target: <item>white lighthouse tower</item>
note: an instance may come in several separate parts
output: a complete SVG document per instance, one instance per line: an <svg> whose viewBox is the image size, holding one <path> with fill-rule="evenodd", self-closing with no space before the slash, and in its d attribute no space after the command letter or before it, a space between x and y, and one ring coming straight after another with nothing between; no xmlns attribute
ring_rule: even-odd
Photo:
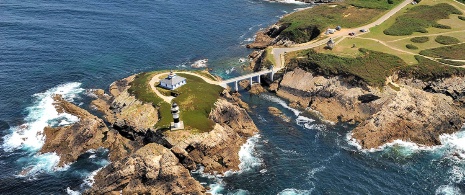
<svg viewBox="0 0 465 195"><path fill-rule="evenodd" d="M173 116L173 120L174 120L171 124L171 130L179 130L184 129L184 126L183 121L180 121L179 116L179 108L177 104L175 103L172 104L171 112Z"/></svg>

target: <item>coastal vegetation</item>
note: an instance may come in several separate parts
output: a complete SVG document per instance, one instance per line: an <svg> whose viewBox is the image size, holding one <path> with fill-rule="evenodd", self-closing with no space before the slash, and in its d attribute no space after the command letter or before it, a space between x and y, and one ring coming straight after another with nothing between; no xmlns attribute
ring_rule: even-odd
<svg viewBox="0 0 465 195"><path fill-rule="evenodd" d="M458 16L459 19L465 21L465 16Z"/></svg>
<svg viewBox="0 0 465 195"><path fill-rule="evenodd" d="M423 36L421 37L415 37L410 39L411 42L418 43L425 43L429 41L429 37Z"/></svg>
<svg viewBox="0 0 465 195"><path fill-rule="evenodd" d="M396 56L376 51L361 48L359 50L363 55L354 58L348 57L344 57L328 54L317 53L314 49L300 51L296 53L289 63L290 66L297 66L305 70L314 72L326 76L333 75L354 76L372 86L384 86L387 77L391 75L399 68L407 64L400 58Z"/></svg>
<svg viewBox="0 0 465 195"><path fill-rule="evenodd" d="M457 38L449 36L441 35L439 37L438 35L435 39L436 42L441 44L446 45L456 44L460 43L460 39L459 41Z"/></svg>
<svg viewBox="0 0 465 195"><path fill-rule="evenodd" d="M334 28L339 25L343 28L351 28L360 26L368 23L389 9L397 5L402 0L393 0L391 4L383 0L376 0L372 1L366 0L349 0L344 2L332 5L320 5L315 7L290 14L281 19L278 23L287 27L279 34L297 43L307 42L316 38L328 28Z"/></svg>
<svg viewBox="0 0 465 195"><path fill-rule="evenodd" d="M441 3L432 6L428 5L419 5L414 7L410 9L404 14L396 18L395 23L388 28L383 31L385 35L399 36L410 35L415 32L428 33L427 27L433 27L445 29L449 29L452 27L437 23L441 19L447 19L452 14L463 14L458 9L451 5L446 3Z"/></svg>
<svg viewBox="0 0 465 195"><path fill-rule="evenodd" d="M207 118L215 102L219 97L220 92L222 91L222 87L205 82L204 80L196 76L185 74L177 74L187 79L187 84L184 85L176 90L180 95L173 100L181 107L181 118L184 122L186 127L197 130L201 132L212 130L213 123L214 122ZM159 116L160 120L156 123L156 128L168 128L172 119L171 110L171 105L164 101L153 92L149 84L152 77L163 72L156 71L152 72L142 73L136 76L128 91L141 101L150 103L159 110ZM168 90L161 89L160 92L165 95L170 95L170 91Z"/></svg>
<svg viewBox="0 0 465 195"><path fill-rule="evenodd" d="M433 48L421 51L420 54L426 56L437 58L453 59L460 60L465 60L465 52L464 54L465 48L465 44L460 44Z"/></svg>
<svg viewBox="0 0 465 195"><path fill-rule="evenodd" d="M463 68L454 67L446 65L440 63L426 58L418 55L415 56L418 62L418 64L407 66L402 67L399 72L400 77L410 77L418 79L425 81L429 81L438 79L443 78L447 78L453 76L465 76L465 69Z"/></svg>
<svg viewBox="0 0 465 195"><path fill-rule="evenodd" d="M417 50L418 48L418 47L412 44L408 44L407 43L406 48L413 50Z"/></svg>

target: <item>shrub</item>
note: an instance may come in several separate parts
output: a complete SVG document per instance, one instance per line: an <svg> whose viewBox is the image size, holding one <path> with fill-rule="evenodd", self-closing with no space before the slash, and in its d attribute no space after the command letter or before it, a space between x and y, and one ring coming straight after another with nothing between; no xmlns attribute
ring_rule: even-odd
<svg viewBox="0 0 465 195"><path fill-rule="evenodd" d="M451 29L451 27L447 25L437 24L438 23L434 24L433 23L432 27L443 29Z"/></svg>
<svg viewBox="0 0 465 195"><path fill-rule="evenodd" d="M363 81L369 85L377 87L384 86L387 77L391 75L401 66L406 66L406 63L398 57L390 54L360 48L359 50L362 54L362 56L354 58L337 56L335 55L318 53L311 49L309 50L299 51L299 55L290 60L289 67L293 67L297 66L303 69L325 76L338 75L355 78L356 80Z"/></svg>
<svg viewBox="0 0 465 195"><path fill-rule="evenodd" d="M465 21L465 16L458 16L459 19Z"/></svg>
<svg viewBox="0 0 465 195"><path fill-rule="evenodd" d="M405 14L398 17L393 25L383 31L385 35L401 36L406 35L410 35L414 32L428 33L427 32L426 28L434 26L444 28L448 27L444 25L437 24L437 21L441 19L448 19L450 14L462 14L459 10L452 6L446 3L441 3L433 6L423 5L416 6L407 11Z"/></svg>
<svg viewBox="0 0 465 195"><path fill-rule="evenodd" d="M412 44L408 44L407 43L406 48L414 50L417 50L418 48L418 47Z"/></svg>
<svg viewBox="0 0 465 195"><path fill-rule="evenodd" d="M444 65L438 62L425 58L421 56L417 55L415 57L418 62L418 64L406 66L402 67L399 72L399 77L411 77L425 81L429 81L444 78L455 76L465 76L465 69L461 68Z"/></svg>
<svg viewBox="0 0 465 195"><path fill-rule="evenodd" d="M424 36L422 37L415 37L410 39L411 42L418 43L424 43L429 41L429 37Z"/></svg>
<svg viewBox="0 0 465 195"><path fill-rule="evenodd" d="M437 36L435 40L436 42L444 45L448 45L460 43L460 39L459 41L457 38L449 36L439 35L441 36Z"/></svg>
<svg viewBox="0 0 465 195"><path fill-rule="evenodd" d="M465 44L455 44L457 45L446 46L435 48L427 49L420 52L421 55L437 58L455 59L458 60L465 60L465 56L464 54L465 48Z"/></svg>

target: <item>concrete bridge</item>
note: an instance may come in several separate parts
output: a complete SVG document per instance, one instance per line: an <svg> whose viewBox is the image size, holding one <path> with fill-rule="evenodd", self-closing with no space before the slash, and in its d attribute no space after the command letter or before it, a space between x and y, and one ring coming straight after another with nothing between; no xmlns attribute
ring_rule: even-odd
<svg viewBox="0 0 465 195"><path fill-rule="evenodd" d="M220 84L222 87L226 88L229 83L235 83L235 91L238 91L238 82L242 80L250 79L250 86L252 86L254 77L257 77L257 82L260 83L260 77L261 75L270 74L270 78L272 82L274 78L273 78L275 73L280 70L280 68L274 69L269 69L256 72L244 75L243 75L233 78L221 81Z"/></svg>

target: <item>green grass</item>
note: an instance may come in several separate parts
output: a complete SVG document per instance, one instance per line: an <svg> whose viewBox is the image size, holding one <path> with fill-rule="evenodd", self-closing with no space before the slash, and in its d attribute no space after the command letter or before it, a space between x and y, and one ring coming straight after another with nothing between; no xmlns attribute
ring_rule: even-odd
<svg viewBox="0 0 465 195"><path fill-rule="evenodd" d="M221 86L214 85L207 83L200 78L196 76L185 74L179 73L178 75L186 78L188 83L184 85L177 89L181 94L172 101L177 102L180 108L181 118L184 122L185 125L203 132L212 130L214 122L208 119L209 114L223 89Z"/></svg>
<svg viewBox="0 0 465 195"><path fill-rule="evenodd" d="M418 43L425 43L429 41L429 37L424 36L422 37L415 37L410 39L411 42Z"/></svg>
<svg viewBox="0 0 465 195"><path fill-rule="evenodd" d="M437 36L435 39L436 42L441 44L446 45L456 44L460 43L460 39L459 41L457 38L449 36L439 35L441 36Z"/></svg>
<svg viewBox="0 0 465 195"><path fill-rule="evenodd" d="M356 0L350 1L351 0L337 4L337 7L333 7L329 5L321 5L308 9L292 13L281 19L278 23L287 27L279 34L282 36L288 38L288 39L297 43L302 43L307 42L316 38L328 28L334 28L339 25L343 28L351 28L360 26L366 24L375 19L385 11L384 9L372 9L355 7L349 5L351 2L357 4L363 4L363 2L372 2L367 0ZM377 2L372 4L378 4Z"/></svg>
<svg viewBox="0 0 465 195"><path fill-rule="evenodd" d="M401 2L403 1L401 0L394 0L388 1L390 0L351 0L347 3L353 6L361 8L376 9L380 9L389 10L391 9Z"/></svg>
<svg viewBox="0 0 465 195"><path fill-rule="evenodd" d="M465 69L461 68L444 65L438 62L436 62L418 55L414 57L418 60L418 64L402 67L399 72L399 76L403 77L407 77L411 78L411 77L425 81L429 81L454 76L465 76Z"/></svg>
<svg viewBox="0 0 465 195"><path fill-rule="evenodd" d="M149 72L138 74L135 78L131 83L131 86L128 91L138 99L144 102L150 103L159 110L159 120L155 126L158 127L164 127L169 126L170 122L171 122L172 118L170 111L170 105L164 101L154 93L149 85L151 78L155 75L162 72L156 71L154 72ZM165 109L168 108L168 110Z"/></svg>
<svg viewBox="0 0 465 195"><path fill-rule="evenodd" d="M300 67L308 71L312 71L318 74L326 76L335 75L350 76L354 76L360 80L364 81L369 85L379 87L384 85L387 77L393 74L399 67L406 66L406 63L400 58L396 56L380 52L364 49L360 49L363 55L355 58L335 56L336 55L317 53L313 49L309 50L299 51L295 58L290 60L289 65L291 67Z"/></svg>
<svg viewBox="0 0 465 195"><path fill-rule="evenodd" d="M271 52L272 50L272 48L271 47L267 47L265 50L265 51L263 59L261 66L263 68L267 68L272 65L276 66L276 63L274 57Z"/></svg>
<svg viewBox="0 0 465 195"><path fill-rule="evenodd" d="M457 44L457 45L438 47L439 48L434 48L421 51L420 54L426 56L437 58L455 59L458 60L465 60L465 44Z"/></svg>
<svg viewBox="0 0 465 195"><path fill-rule="evenodd" d="M199 71L194 71L194 73L198 74L214 81L215 81L218 79L207 71L205 70L197 70Z"/></svg>
<svg viewBox="0 0 465 195"><path fill-rule="evenodd" d="M410 35L415 32L428 33L427 28L432 27L447 28L451 28L444 25L437 24L437 21L441 19L447 19L452 14L461 14L463 13L451 5L446 3L441 3L433 6L425 5L419 5L412 8L408 10L405 14L398 17L393 25L383 31L387 35L397 36Z"/></svg>
<svg viewBox="0 0 465 195"><path fill-rule="evenodd" d="M418 48L418 47L412 44L408 44L407 43L406 48L413 50L417 50Z"/></svg>

